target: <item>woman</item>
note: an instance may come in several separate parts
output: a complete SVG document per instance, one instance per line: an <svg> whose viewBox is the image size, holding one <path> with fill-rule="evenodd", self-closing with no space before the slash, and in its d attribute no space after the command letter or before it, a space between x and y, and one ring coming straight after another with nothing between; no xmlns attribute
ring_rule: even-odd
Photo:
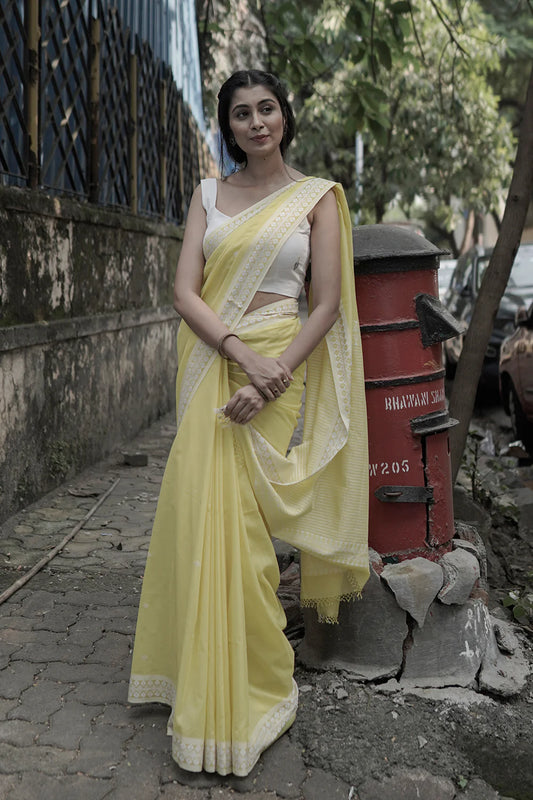
<svg viewBox="0 0 533 800"><path fill-rule="evenodd" d="M130 702L164 702L173 708L168 725L174 759L186 770L248 775L261 753L293 723L297 702L292 650L283 633L285 618L276 594L279 575L271 534L302 549L302 603L314 606L323 620L336 621L339 600L359 594L368 575L366 418L362 366L353 281L350 218L341 187L326 180L305 177L284 163L284 154L294 134L294 118L284 89L275 76L259 71L239 71L229 78L219 93L219 125L228 152L242 168L224 180L203 180L192 197L175 283L175 305L182 318L178 337L177 432L162 483L141 598L129 695ZM310 315L302 327L298 315L298 302L311 252L312 256ZM306 402L303 442L286 455L299 413L305 376Z"/></svg>

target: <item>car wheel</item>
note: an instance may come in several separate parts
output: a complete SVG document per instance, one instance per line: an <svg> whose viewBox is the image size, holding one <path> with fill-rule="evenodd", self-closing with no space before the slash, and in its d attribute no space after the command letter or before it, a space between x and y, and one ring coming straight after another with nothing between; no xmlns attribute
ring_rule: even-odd
<svg viewBox="0 0 533 800"><path fill-rule="evenodd" d="M527 418L521 405L515 389L511 381L509 381L507 387L507 399L510 417L514 436L518 439L522 441L528 452L533 456L533 425Z"/></svg>

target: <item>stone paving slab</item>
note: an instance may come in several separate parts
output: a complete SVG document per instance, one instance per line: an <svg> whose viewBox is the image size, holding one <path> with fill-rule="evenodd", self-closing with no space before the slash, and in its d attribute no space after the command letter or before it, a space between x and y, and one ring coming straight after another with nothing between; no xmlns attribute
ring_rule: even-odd
<svg viewBox="0 0 533 800"><path fill-rule="evenodd" d="M336 673L319 673L298 666L296 676L303 691L296 726L270 748L247 778L185 773L172 761L166 727L168 708L161 706L130 706L127 702L127 680L143 570L159 485L175 428L169 416L132 441L128 448L148 452L147 467L126 467L117 452L7 521L0 531L0 591L10 584L63 538L117 478L121 478L115 490L59 556L0 607L0 800L225 800L365 800L376 795L382 800L398 800L391 777L400 762L405 787L421 785L420 770L425 763L431 774L424 785L454 787L458 797L477 798L484 789L491 800L503 797L485 783L466 753L454 751L443 731L456 723L443 712L443 700L379 692ZM507 734L509 753L513 744L513 729L523 742L524 728L514 718ZM489 707L491 725L501 708L495 702ZM470 715L468 733L474 735L476 719ZM422 751L417 736L429 740ZM485 725L489 717L476 710Z"/></svg>

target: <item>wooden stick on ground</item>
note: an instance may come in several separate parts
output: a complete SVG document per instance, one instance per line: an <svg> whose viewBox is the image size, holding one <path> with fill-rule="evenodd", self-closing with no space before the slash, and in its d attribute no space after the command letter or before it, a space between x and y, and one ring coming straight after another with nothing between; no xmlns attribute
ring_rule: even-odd
<svg viewBox="0 0 533 800"><path fill-rule="evenodd" d="M24 585L39 571L56 556L94 514L116 487L120 479L117 479L112 485L100 498L85 516L64 538L64 539L45 556L27 573L16 581L3 592L0 596L0 605L15 593L19 589Z"/></svg>

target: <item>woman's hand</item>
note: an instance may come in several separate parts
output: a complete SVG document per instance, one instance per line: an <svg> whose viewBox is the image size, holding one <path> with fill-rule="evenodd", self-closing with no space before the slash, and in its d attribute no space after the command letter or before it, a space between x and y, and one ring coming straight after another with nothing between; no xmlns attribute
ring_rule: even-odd
<svg viewBox="0 0 533 800"><path fill-rule="evenodd" d="M241 365L251 382L266 400L274 400L285 392L293 378L292 372L287 365L283 363L280 359L266 357L252 351L250 351L250 356Z"/></svg>
<svg viewBox="0 0 533 800"><path fill-rule="evenodd" d="M250 384L237 390L225 406L224 413L232 422L244 425L251 421L256 414L263 409L266 404L265 400L254 385Z"/></svg>

